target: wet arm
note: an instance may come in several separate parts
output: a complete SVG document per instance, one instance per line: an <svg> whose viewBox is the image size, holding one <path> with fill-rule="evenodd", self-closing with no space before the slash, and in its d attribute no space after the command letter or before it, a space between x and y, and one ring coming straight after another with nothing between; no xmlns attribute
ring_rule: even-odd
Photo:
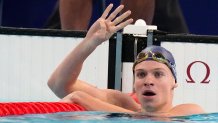
<svg viewBox="0 0 218 123"><path fill-rule="evenodd" d="M124 7L125 6L120 6L113 12L108 16L109 13L113 6L111 3L106 9L100 18L92 25L83 41L74 49L67 56L63 61L52 74L48 82L48 85L51 89L58 97L62 98L68 94L74 91L83 91L88 93L95 97L102 98L102 94L100 93L99 95L100 90L88 84L77 79L80 73L82 66L83 63L86 59L96 48L99 45L103 42L107 40L116 32L132 22L133 21L132 19L128 19L124 21L123 20L127 18L131 13L132 12L128 11L121 15L117 17L116 16ZM104 95L103 98L105 98Z"/></svg>
<svg viewBox="0 0 218 123"><path fill-rule="evenodd" d="M84 107L86 110L91 111L100 111L117 112L133 113L135 112L130 110L111 104L106 102L98 99L99 98L96 98L88 94L83 92L77 91L78 92L74 92L68 95L61 100L59 101L62 102L71 103L75 103L80 105Z"/></svg>

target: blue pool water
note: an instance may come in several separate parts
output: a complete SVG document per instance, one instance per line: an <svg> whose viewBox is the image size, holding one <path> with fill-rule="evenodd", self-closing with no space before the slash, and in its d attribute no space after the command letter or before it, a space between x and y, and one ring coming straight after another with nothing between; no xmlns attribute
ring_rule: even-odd
<svg viewBox="0 0 218 123"><path fill-rule="evenodd" d="M14 116L0 117L0 122L9 123L133 123L131 122L138 123L187 123L218 123L218 113L205 114L188 116L169 118L148 117L147 116L139 115L133 115L118 113L95 112L66 112L64 113L44 114L36 114L28 115Z"/></svg>

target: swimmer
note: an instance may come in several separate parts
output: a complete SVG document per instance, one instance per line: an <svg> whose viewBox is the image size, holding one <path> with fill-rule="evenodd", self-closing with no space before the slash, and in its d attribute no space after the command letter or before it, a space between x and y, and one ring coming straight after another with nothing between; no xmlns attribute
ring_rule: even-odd
<svg viewBox="0 0 218 123"><path fill-rule="evenodd" d="M129 10L120 15L117 15L123 10L124 6L121 5L109 14L114 4L110 4L106 9L100 18L92 25L83 41L66 56L66 57L55 70L50 77L48 81L48 85L55 94L60 98L62 102L76 103L86 108L87 110L96 111L124 112L127 113L142 113L152 115L168 116L166 117L175 116L180 116L205 113L204 111L199 105L195 104L182 104L175 106L172 105L173 100L174 90L177 86L176 67L174 58L172 54L166 49L160 46L151 46L141 51L138 55L136 60L133 65L134 81L134 87L136 95L139 101L139 104L132 98L127 94L121 92L117 90L109 89L100 89L93 86L84 81L78 79L81 70L84 62L89 55L102 43L109 39L113 34L122 29L129 24L133 22L133 19L128 19L131 13Z"/></svg>

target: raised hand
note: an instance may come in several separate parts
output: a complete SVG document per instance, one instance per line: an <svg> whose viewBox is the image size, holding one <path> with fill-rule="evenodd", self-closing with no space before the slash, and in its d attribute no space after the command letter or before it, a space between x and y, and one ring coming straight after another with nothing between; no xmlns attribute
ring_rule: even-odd
<svg viewBox="0 0 218 123"><path fill-rule="evenodd" d="M131 11L127 11L121 15L117 16L122 10L125 7L122 5L118 7L110 14L109 14L114 4L110 4L106 9L100 18L92 25L87 34L85 38L71 51L56 69L52 74L48 82L49 87L53 90L55 94L62 98L69 94L73 92L78 91L84 92L96 98L98 98L102 100L107 100L106 92L96 88L96 87L91 85L86 82L78 80L78 77L82 68L83 64L86 59L96 48L99 45L103 42L109 39L114 33L123 28L127 25L133 22L133 19L127 19L127 18L131 13ZM101 92L103 93L98 93Z"/></svg>
<svg viewBox="0 0 218 123"><path fill-rule="evenodd" d="M125 20L131 13L131 11L129 10L122 14L117 17L117 15L121 12L124 7L125 6L121 5L114 10L109 16L109 13L111 10L113 6L113 4L110 4L106 9L102 15L91 27L88 32L86 36L86 38L90 38L90 39L95 41L96 45L98 45L107 40L115 33L119 30L123 28L129 24L133 22L133 19L129 19Z"/></svg>

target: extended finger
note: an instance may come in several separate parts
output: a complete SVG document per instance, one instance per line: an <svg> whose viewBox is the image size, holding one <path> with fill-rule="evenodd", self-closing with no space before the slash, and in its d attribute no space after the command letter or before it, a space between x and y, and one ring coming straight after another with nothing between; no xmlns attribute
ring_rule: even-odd
<svg viewBox="0 0 218 123"><path fill-rule="evenodd" d="M105 10L102 15L102 16L100 17L105 19L106 18L113 7L113 4L110 4Z"/></svg>
<svg viewBox="0 0 218 123"><path fill-rule="evenodd" d="M132 17L131 19L129 19L123 22L116 26L115 31L118 31L128 25L133 22L133 21Z"/></svg>
<svg viewBox="0 0 218 123"><path fill-rule="evenodd" d="M124 7L124 5L121 5L115 9L110 15L107 19L109 21L113 20L119 13L120 12L121 12Z"/></svg>
<svg viewBox="0 0 218 123"><path fill-rule="evenodd" d="M131 13L131 11L129 10L127 11L118 17L113 21L113 25L117 25L118 24L128 17Z"/></svg>

